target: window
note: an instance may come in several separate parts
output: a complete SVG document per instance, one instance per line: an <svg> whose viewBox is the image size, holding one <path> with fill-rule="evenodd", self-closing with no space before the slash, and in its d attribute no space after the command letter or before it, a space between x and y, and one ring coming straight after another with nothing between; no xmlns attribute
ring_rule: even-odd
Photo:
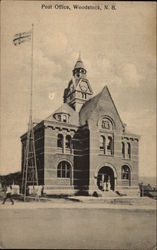
<svg viewBox="0 0 157 250"><path fill-rule="evenodd" d="M58 134L57 143L57 147L62 148L63 146L63 135L62 134Z"/></svg>
<svg viewBox="0 0 157 250"><path fill-rule="evenodd" d="M66 136L65 146L67 149L71 149L71 136L69 135Z"/></svg>
<svg viewBox="0 0 157 250"><path fill-rule="evenodd" d="M128 157L130 160L131 156L131 147L130 143L127 143L128 149Z"/></svg>
<svg viewBox="0 0 157 250"><path fill-rule="evenodd" d="M70 178L71 176L71 167L69 166L67 166L66 173L67 178Z"/></svg>
<svg viewBox="0 0 157 250"><path fill-rule="evenodd" d="M65 165L63 161L61 168L61 177L64 178L66 177L65 169Z"/></svg>
<svg viewBox="0 0 157 250"><path fill-rule="evenodd" d="M57 177L60 178L70 178L71 176L71 167L69 163L65 161L61 161L63 162L60 162L57 168Z"/></svg>
<svg viewBox="0 0 157 250"><path fill-rule="evenodd" d="M112 135L108 136L109 135L101 135L100 138L100 148L101 152L103 149L104 153L104 154L109 155L113 155L113 139Z"/></svg>
<svg viewBox="0 0 157 250"><path fill-rule="evenodd" d="M60 114L55 114L54 117L57 121L62 122L66 122L64 123L69 122L69 114L63 113L65 114L61 113L58 113Z"/></svg>
<svg viewBox="0 0 157 250"><path fill-rule="evenodd" d="M102 120L102 128L106 129L110 129L110 125L108 121L104 120Z"/></svg>
<svg viewBox="0 0 157 250"><path fill-rule="evenodd" d="M105 137L104 136L100 136L100 148L101 150L105 150Z"/></svg>
<svg viewBox="0 0 157 250"><path fill-rule="evenodd" d="M87 94L86 93L82 93L82 97L83 99L87 99Z"/></svg>
<svg viewBox="0 0 157 250"><path fill-rule="evenodd" d="M129 143L124 144L126 143L124 142L122 142L122 157L125 159L131 159L131 144Z"/></svg>
<svg viewBox="0 0 157 250"><path fill-rule="evenodd" d="M61 176L61 165L59 164L57 168L57 177L60 178Z"/></svg>
<svg viewBox="0 0 157 250"><path fill-rule="evenodd" d="M60 133L59 132L57 139L57 148L60 149L58 148L62 149L62 153L72 153L72 139L70 135L66 135L65 137Z"/></svg>
<svg viewBox="0 0 157 250"><path fill-rule="evenodd" d="M107 149L107 153L111 155L113 152L113 138L110 136L108 136L108 140Z"/></svg>
<svg viewBox="0 0 157 250"><path fill-rule="evenodd" d="M124 159L125 157L125 144L126 143L122 142L122 155Z"/></svg>
<svg viewBox="0 0 157 250"><path fill-rule="evenodd" d="M61 121L61 115L58 115L58 121Z"/></svg>
<svg viewBox="0 0 157 250"><path fill-rule="evenodd" d="M63 115L62 119L63 117L63 122L67 122L67 117L68 116L64 115Z"/></svg>
<svg viewBox="0 0 157 250"><path fill-rule="evenodd" d="M101 121L101 128L109 130L112 130L112 124L110 120L106 118L103 118Z"/></svg>
<svg viewBox="0 0 157 250"><path fill-rule="evenodd" d="M130 168L128 166L124 165L123 167L122 165L122 179L129 180L130 180Z"/></svg>

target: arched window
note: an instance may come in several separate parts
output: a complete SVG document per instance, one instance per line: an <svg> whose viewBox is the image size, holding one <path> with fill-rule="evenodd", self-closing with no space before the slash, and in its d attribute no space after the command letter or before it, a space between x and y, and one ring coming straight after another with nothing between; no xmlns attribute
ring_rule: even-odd
<svg viewBox="0 0 157 250"><path fill-rule="evenodd" d="M82 98L85 99L87 99L87 94L83 92L82 94Z"/></svg>
<svg viewBox="0 0 157 250"><path fill-rule="evenodd" d="M63 162L60 162L57 168L57 177L60 178L70 178L71 176L71 167L69 163L65 161L61 161Z"/></svg>
<svg viewBox="0 0 157 250"><path fill-rule="evenodd" d="M62 116L63 122L67 122L68 118L67 120L67 115L64 115Z"/></svg>
<svg viewBox="0 0 157 250"><path fill-rule="evenodd" d="M125 144L126 143L122 142L122 155L124 159L125 157Z"/></svg>
<svg viewBox="0 0 157 250"><path fill-rule="evenodd" d="M61 121L61 115L59 113L58 117L58 121Z"/></svg>
<svg viewBox="0 0 157 250"><path fill-rule="evenodd" d="M57 168L57 177L60 178L61 176L61 165L59 164Z"/></svg>
<svg viewBox="0 0 157 250"><path fill-rule="evenodd" d="M65 146L67 149L71 149L71 136L69 135L66 136Z"/></svg>
<svg viewBox="0 0 157 250"><path fill-rule="evenodd" d="M110 136L108 136L108 140L107 149L107 153L109 154L113 154L113 138Z"/></svg>
<svg viewBox="0 0 157 250"><path fill-rule="evenodd" d="M64 113L57 113L53 115L55 116L54 117L57 121L67 123L69 122L69 117L70 115L66 113L62 114Z"/></svg>
<svg viewBox="0 0 157 250"><path fill-rule="evenodd" d="M128 149L128 157L130 160L131 156L131 144L129 143L127 143Z"/></svg>
<svg viewBox="0 0 157 250"><path fill-rule="evenodd" d="M63 135L62 134L58 134L57 143L57 147L62 148L63 146Z"/></svg>
<svg viewBox="0 0 157 250"><path fill-rule="evenodd" d="M110 127L109 121L105 120L102 120L102 128L109 129Z"/></svg>
<svg viewBox="0 0 157 250"><path fill-rule="evenodd" d="M130 169L127 165L123 165L125 166L122 166L122 171L121 169L122 173L122 179L129 180L130 180Z"/></svg>
<svg viewBox="0 0 157 250"><path fill-rule="evenodd" d="M105 137L104 136L100 136L100 149L105 151Z"/></svg>
<svg viewBox="0 0 157 250"><path fill-rule="evenodd" d="M101 121L101 128L109 130L112 130L113 128L112 124L110 120L106 118L103 118Z"/></svg>

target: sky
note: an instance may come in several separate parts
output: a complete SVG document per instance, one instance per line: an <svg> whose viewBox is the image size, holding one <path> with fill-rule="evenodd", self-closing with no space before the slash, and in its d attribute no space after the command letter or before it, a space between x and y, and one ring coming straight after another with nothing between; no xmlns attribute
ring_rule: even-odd
<svg viewBox="0 0 157 250"><path fill-rule="evenodd" d="M123 123L127 124L127 130L141 136L139 147L139 172L140 176L155 176L156 172L156 56L156 22L156 2L96 2L92 1L87 2L21 1L1 1L1 114L1 127L0 174L6 174L12 172L19 171L21 167L21 147L20 136L27 130L29 115L31 67L31 42L25 42L18 46L14 46L12 41L15 34L30 31L32 23L34 24L33 69L33 120L38 121L42 120L48 116L58 108L62 103L64 90L72 76L72 71L77 60L80 52L87 71L88 78L95 94L101 91L106 84L110 91ZM72 5L76 3L80 5L99 5L102 10L74 10ZM55 9L55 4L62 5L68 5L70 10ZM52 9L41 9L42 4L52 5ZM110 5L108 10L103 9L106 4ZM116 10L111 10L111 4L115 5Z"/></svg>

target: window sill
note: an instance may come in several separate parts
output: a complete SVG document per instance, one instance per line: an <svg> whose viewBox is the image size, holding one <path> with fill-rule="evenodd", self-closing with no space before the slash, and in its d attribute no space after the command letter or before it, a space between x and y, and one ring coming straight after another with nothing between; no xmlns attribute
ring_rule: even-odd
<svg viewBox="0 0 157 250"><path fill-rule="evenodd" d="M104 156L114 157L114 154L110 155L112 154L105 154L100 152L99 155Z"/></svg>
<svg viewBox="0 0 157 250"><path fill-rule="evenodd" d="M73 154L73 150L65 149L65 151L63 151L63 148L59 147L57 147L57 153L68 154Z"/></svg>
<svg viewBox="0 0 157 250"><path fill-rule="evenodd" d="M57 179L63 179L66 180L64 179L70 180L72 178L68 177L57 177Z"/></svg>
<svg viewBox="0 0 157 250"><path fill-rule="evenodd" d="M56 151L55 155L56 154L63 155L69 155L74 156L74 153L72 152L68 152Z"/></svg>

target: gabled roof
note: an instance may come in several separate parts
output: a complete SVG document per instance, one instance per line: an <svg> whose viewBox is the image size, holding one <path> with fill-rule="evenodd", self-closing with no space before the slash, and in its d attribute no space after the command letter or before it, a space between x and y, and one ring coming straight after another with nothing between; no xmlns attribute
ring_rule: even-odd
<svg viewBox="0 0 157 250"><path fill-rule="evenodd" d="M63 103L58 109L45 119L46 120L52 121L56 121L56 118L55 120L54 115L59 113L62 114L69 114L69 122L71 125L75 125L78 126L79 124L79 116L78 112L77 112L66 103ZM57 122L59 122L58 120Z"/></svg>
<svg viewBox="0 0 157 250"><path fill-rule="evenodd" d="M80 125L84 125L93 115L94 113L95 118L99 119L99 115L100 117L102 112L104 115L109 113L112 114L118 118L119 122L121 125L121 127L124 127L123 123L120 117L113 100L107 87L106 85L101 92L95 96L85 103L83 105L81 109L79 114L80 116Z"/></svg>
<svg viewBox="0 0 157 250"><path fill-rule="evenodd" d="M54 113L53 111L53 114L58 113L69 113L70 114L74 112L74 111L67 103L63 103Z"/></svg>

